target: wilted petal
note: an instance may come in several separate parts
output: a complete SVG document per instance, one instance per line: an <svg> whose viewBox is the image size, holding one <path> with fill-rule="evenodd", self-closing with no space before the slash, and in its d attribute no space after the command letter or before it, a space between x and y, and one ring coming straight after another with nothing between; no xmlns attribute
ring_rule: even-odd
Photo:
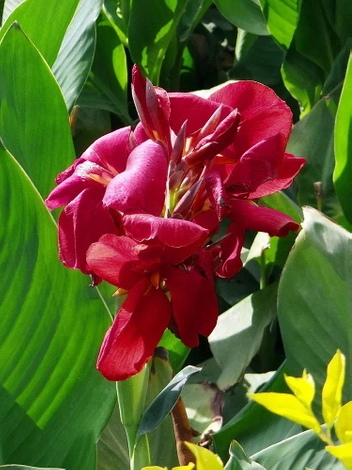
<svg viewBox="0 0 352 470"><path fill-rule="evenodd" d="M270 208L256 206L255 202L237 199L230 201L231 210L228 216L232 221L237 223L245 229L250 230L265 232L272 236L285 237L289 231L298 231L300 226L298 223L285 214Z"/></svg>
<svg viewBox="0 0 352 470"><path fill-rule="evenodd" d="M187 346L192 348L199 344L198 333L207 336L212 332L216 325L218 314L218 308L217 299L214 286L209 280L194 269L184 271L176 267L169 266L165 271L166 283L171 295L173 316L176 323L181 340Z"/></svg>
<svg viewBox="0 0 352 470"><path fill-rule="evenodd" d="M144 278L133 288L116 316L112 326L107 332L102 345L97 362L97 368L107 380L117 381L124 380L138 373L151 358L156 347L171 319L171 306L163 290L153 288L146 292L148 281Z"/></svg>
<svg viewBox="0 0 352 470"><path fill-rule="evenodd" d="M124 212L144 212L158 216L163 208L165 196L167 173L167 165L163 150L159 145L149 140L137 146L131 153L128 158L125 171L117 175L108 185L103 201L108 207Z"/></svg>
<svg viewBox="0 0 352 470"><path fill-rule="evenodd" d="M133 215L127 215L123 217L123 221L126 232L136 240L140 242L153 241L162 243L166 248L163 256L163 260L172 264L179 264L199 249L207 239L208 235L208 230L192 222L184 220L178 219L156 217L145 214L135 214Z"/></svg>
<svg viewBox="0 0 352 470"><path fill-rule="evenodd" d="M72 269L79 269L85 273L91 273L86 261L86 254L90 245L98 240L104 233L118 233L118 229L114 223L109 211L102 203L102 198L105 188L98 186L97 188L85 190L70 203L66 207L59 217L59 257L63 264Z"/></svg>

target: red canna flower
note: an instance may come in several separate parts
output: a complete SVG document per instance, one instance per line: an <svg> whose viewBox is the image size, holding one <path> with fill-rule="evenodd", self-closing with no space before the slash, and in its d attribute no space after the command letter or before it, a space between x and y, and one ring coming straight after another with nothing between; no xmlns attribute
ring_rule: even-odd
<svg viewBox="0 0 352 470"><path fill-rule="evenodd" d="M103 279L118 287L118 294L129 292L105 338L98 358L97 367L108 380L122 380L139 372L152 355L165 329L169 327L189 348L198 345L198 334L208 336L215 326L218 312L211 265L213 259L204 250L192 257L188 257L197 251L207 236L206 230L190 222L173 219L163 219L147 215L144 222L132 220L137 216L128 216L126 225L128 233L138 233L139 241L127 236L105 235L96 243L92 244L87 253L87 259L90 269Z"/></svg>
<svg viewBox="0 0 352 470"><path fill-rule="evenodd" d="M123 230L121 226L121 212L132 212L139 211L159 215L163 207L166 182L166 161L161 147L151 141L142 142L138 147L134 141L130 128L126 127L106 135L94 142L73 165L58 176L56 180L58 185L45 200L47 207L51 210L65 205L59 219L59 250L60 260L68 267L80 270L85 273L92 273L86 262L86 252L90 245L106 233L122 234Z"/></svg>

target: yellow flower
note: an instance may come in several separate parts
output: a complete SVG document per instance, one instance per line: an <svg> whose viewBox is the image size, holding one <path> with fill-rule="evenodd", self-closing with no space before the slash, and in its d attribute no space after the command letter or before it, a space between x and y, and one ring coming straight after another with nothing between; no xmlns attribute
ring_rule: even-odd
<svg viewBox="0 0 352 470"><path fill-rule="evenodd" d="M187 447L189 448L196 458L197 462L197 470L224 470L224 468L221 459L217 455L206 449L200 446L186 442ZM183 466L175 467L171 470L193 470L195 467L193 463L189 463L187 466ZM160 467L154 466L145 467L141 470L166 470L168 469Z"/></svg>
<svg viewBox="0 0 352 470"><path fill-rule="evenodd" d="M319 435L321 434L321 427L311 408L315 392L315 384L311 375L304 369L302 376L298 378L285 376L286 383L295 395L284 393L258 393L250 395L253 400L267 408L268 410L293 421L307 428L311 429Z"/></svg>
<svg viewBox="0 0 352 470"><path fill-rule="evenodd" d="M322 393L322 412L325 422L330 430L331 429L336 418L339 410L341 408L342 392L345 376L345 356L338 350L328 365L327 370L327 376Z"/></svg>

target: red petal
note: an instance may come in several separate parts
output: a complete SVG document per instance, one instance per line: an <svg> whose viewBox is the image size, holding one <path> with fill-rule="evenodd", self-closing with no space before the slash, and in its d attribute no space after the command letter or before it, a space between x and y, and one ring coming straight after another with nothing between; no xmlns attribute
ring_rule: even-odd
<svg viewBox="0 0 352 470"><path fill-rule="evenodd" d="M179 264L199 249L207 239L208 235L208 230L192 222L184 220L178 219L156 217L145 214L137 214L133 215L128 215L124 216L123 221L126 232L136 240L140 242L144 242L153 241L162 243L166 247L162 260L165 262L173 264Z"/></svg>
<svg viewBox="0 0 352 470"><path fill-rule="evenodd" d="M286 137L282 134L278 134L260 142L250 149L241 157L240 161L236 164L234 169L225 182L227 192L234 195L238 195L237 191L243 192L244 188L247 188L248 196L251 197L251 193L255 192L259 186L267 182L275 179L277 175L277 169L282 163L284 156L284 152L286 144Z"/></svg>
<svg viewBox="0 0 352 470"><path fill-rule="evenodd" d="M173 131L177 134L184 123L187 119L186 134L187 137L202 128L207 122L218 108L218 104L214 102L189 93L169 93L171 108L170 124ZM224 120L231 112L231 108L227 106L223 106L220 118L220 121Z"/></svg>
<svg viewBox="0 0 352 470"><path fill-rule="evenodd" d="M208 336L216 325L218 314L218 307L217 298L213 283L194 269L185 272L178 268L174 267L169 267L166 271L166 284L171 294L171 298L173 315L181 339L187 347L196 347L199 343L198 334Z"/></svg>
<svg viewBox="0 0 352 470"><path fill-rule="evenodd" d="M126 170L116 176L108 185L103 201L108 207L124 212L144 212L159 216L164 204L167 174L167 165L163 150L161 146L149 140L137 146L131 153L127 161Z"/></svg>
<svg viewBox="0 0 352 470"><path fill-rule="evenodd" d="M111 234L106 234L100 238L99 242L93 243L87 251L87 262L89 269L103 279L116 286L129 290L133 288L144 275L140 268L141 263L138 257L138 244L130 238L125 236L118 236Z"/></svg>
<svg viewBox="0 0 352 470"><path fill-rule="evenodd" d="M216 273L219 277L224 278L231 278L237 274L242 267L242 263L240 255L243 245L244 239L245 229L241 227L238 223L232 223L229 227L227 232L227 236L221 241L220 246L220 252L219 256L221 261L221 264L217 270Z"/></svg>
<svg viewBox="0 0 352 470"><path fill-rule="evenodd" d="M106 233L118 233L118 229L115 225L109 211L102 203L102 198L105 188L101 187L91 189L86 189L69 204L66 207L59 217L59 257L63 264L70 268L79 269L85 273L91 273L86 261L86 256L87 250L91 244L99 240L102 235Z"/></svg>
<svg viewBox="0 0 352 470"><path fill-rule="evenodd" d="M277 168L277 174L274 180L265 183L259 186L255 192L250 195L251 199L257 199L264 196L280 191L289 187L292 183L294 178L305 164L306 160L300 157L294 157L293 155L285 154L285 158L281 166Z"/></svg>
<svg viewBox="0 0 352 470"><path fill-rule="evenodd" d="M292 127L292 114L289 107L276 95L274 91L262 84L252 81L240 81L225 86L211 95L208 99L218 103L222 103L233 108L237 108L242 118L238 132L235 138L235 143L234 147L237 157L260 141L282 132L287 140Z"/></svg>
<svg viewBox="0 0 352 470"><path fill-rule="evenodd" d="M273 209L264 207L260 207L251 201L241 200L230 201L231 209L229 217L233 222L239 223L244 228L250 230L265 232L272 236L285 237L289 231L298 231L301 226L288 216L287 215Z"/></svg>
<svg viewBox="0 0 352 470"><path fill-rule="evenodd" d="M95 141L82 155L84 159L98 163L101 166L109 170L116 170L112 173L121 172L125 169L127 158L130 152L130 140L131 128L128 126L105 135Z"/></svg>
<svg viewBox="0 0 352 470"><path fill-rule="evenodd" d="M138 373L151 358L156 347L171 319L171 310L170 303L162 289L152 288L146 295L147 279L142 279L131 291L118 313L111 328L107 332L102 345L97 362L97 368L106 379L113 381L124 380Z"/></svg>

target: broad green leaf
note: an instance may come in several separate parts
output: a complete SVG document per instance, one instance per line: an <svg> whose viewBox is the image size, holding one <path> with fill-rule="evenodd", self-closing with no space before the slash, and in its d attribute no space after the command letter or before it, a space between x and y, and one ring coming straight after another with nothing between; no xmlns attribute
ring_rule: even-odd
<svg viewBox="0 0 352 470"><path fill-rule="evenodd" d="M4 24L7 19L13 11L19 4L23 2L23 0L3 0L3 9L1 25Z"/></svg>
<svg viewBox="0 0 352 470"><path fill-rule="evenodd" d="M294 40L298 51L317 65L323 69L326 74L328 74L336 56L339 50L339 42L337 36L330 26L323 7L321 0L311 0L308 2L302 0L298 25L294 36ZM314 29L312 26L314 23Z"/></svg>
<svg viewBox="0 0 352 470"><path fill-rule="evenodd" d="M0 31L0 40L2 39L11 25L17 20L21 27L38 49L50 67L54 62L56 58L66 31L75 13L79 0L62 0L59 2L48 2L44 0L25 0L12 12L3 25Z"/></svg>
<svg viewBox="0 0 352 470"><path fill-rule="evenodd" d="M176 375L172 380L160 393L150 405L147 410L143 413L138 430L136 442L144 434L148 433L155 429L165 418L172 409L181 394L183 388L191 376L199 372L199 368L192 366L187 366Z"/></svg>
<svg viewBox="0 0 352 470"><path fill-rule="evenodd" d="M220 389L213 383L207 382L201 382L203 383L191 384L185 386L182 393L182 398L184 402L190 424L193 430L202 435L215 432L221 428L223 420L222 415L222 411L224 404L224 396Z"/></svg>
<svg viewBox="0 0 352 470"><path fill-rule="evenodd" d="M72 20L67 30L59 51L58 55L52 68L54 74L62 90L68 110L72 109L86 80L91 67L95 50L96 40L95 22L101 10L102 0L80 0L78 7Z"/></svg>
<svg viewBox="0 0 352 470"><path fill-rule="evenodd" d="M97 443L97 459L96 470L112 470L116 468L127 469L129 468L129 457L127 440L124 427L121 422L120 414L118 405L116 405L108 423L100 437Z"/></svg>
<svg viewBox="0 0 352 470"><path fill-rule="evenodd" d="M313 375L317 388L315 403L320 407L322 386L326 376L326 366L338 348L346 355L346 376L351 374L352 361L349 353L352 343L352 334L349 326L351 322L351 291L352 287L351 236L348 232L312 208L303 208L304 216L303 228L296 240L295 246L289 256L279 284L278 299L279 322L288 364L290 375L299 375L304 367ZM344 388L345 401L352 399L352 384L348 381Z"/></svg>
<svg viewBox="0 0 352 470"><path fill-rule="evenodd" d="M231 444L230 449L230 458L225 467L225 470L265 470L264 467L250 459L238 442L234 440Z"/></svg>
<svg viewBox="0 0 352 470"><path fill-rule="evenodd" d="M270 411L305 427L314 430L318 435L320 432L320 426L311 409L307 407L295 396L290 394L269 392L270 393L257 393L250 396L257 403L263 406Z"/></svg>
<svg viewBox="0 0 352 470"><path fill-rule="evenodd" d="M215 359L222 369L222 372L217 382L218 386L223 389L236 383L259 349L265 329L276 316L276 305L277 285L272 285L247 297L219 317L218 322L216 327L209 337L209 344Z"/></svg>
<svg viewBox="0 0 352 470"><path fill-rule="evenodd" d="M27 173L44 199L54 185L54 180L58 173L63 170L73 162L75 155L65 102L55 79L47 65L39 53L16 24L10 28L0 44L0 64L1 76L0 91L2 99L0 103L0 136L4 145L15 157Z"/></svg>
<svg viewBox="0 0 352 470"><path fill-rule="evenodd" d="M280 46L285 50L289 48L298 23L301 4L302 0L260 0L260 5L263 11L267 23L267 27L270 33Z"/></svg>
<svg viewBox="0 0 352 470"><path fill-rule="evenodd" d="M213 0L222 15L230 22L236 26L250 33L261 35L267 35L269 34L263 13L259 5L259 0Z"/></svg>
<svg viewBox="0 0 352 470"><path fill-rule="evenodd" d="M328 454L324 448L325 444L311 431L306 431L294 436L283 440L279 443L269 447L256 454L249 456L254 460L262 465L269 470L279 470L283 469L298 470L302 470L308 467L314 469L319 469L344 470L342 463L338 462L335 458Z"/></svg>
<svg viewBox="0 0 352 470"><path fill-rule="evenodd" d="M185 10L177 26L177 35L180 42L185 44L189 39L194 29L201 19L212 3L212 0L192 0L187 3Z"/></svg>
<svg viewBox="0 0 352 470"><path fill-rule="evenodd" d="M335 431L337 436L341 443L347 443L352 442L352 400L343 406L339 411L335 425Z"/></svg>
<svg viewBox="0 0 352 470"><path fill-rule="evenodd" d="M243 54L240 60L235 62L234 66L230 70L228 74L229 78L236 79L249 79L258 81L272 87L282 82L280 70L284 56L283 52L270 36L258 36L247 49L245 54Z"/></svg>
<svg viewBox="0 0 352 470"><path fill-rule="evenodd" d="M322 396L322 412L324 420L329 429L332 427L341 406L342 397L342 393L345 377L345 356L338 350L328 365L327 372L327 377L323 387Z"/></svg>
<svg viewBox="0 0 352 470"><path fill-rule="evenodd" d="M165 466L169 468L176 466L178 463L173 425L171 416L167 416L158 427L148 434L148 438L150 449L150 456L152 464ZM153 357L145 403L145 408L148 408L150 404L154 401L157 396L169 383L172 379L173 373L172 368L168 359L168 355L164 348L157 347Z"/></svg>
<svg viewBox="0 0 352 470"><path fill-rule="evenodd" d="M0 468L16 470L63 470L65 469L51 468L46 468L30 467L23 465L0 465Z"/></svg>
<svg viewBox="0 0 352 470"><path fill-rule="evenodd" d="M143 0L133 0L129 18L128 36L130 53L133 61L141 67L145 75L156 85L158 85L161 67L165 54L178 23L186 7L189 0L150 0L148 3Z"/></svg>
<svg viewBox="0 0 352 470"><path fill-rule="evenodd" d="M177 373L182 367L189 353L190 349L182 343L182 341L175 336L168 328L164 333L162 338L158 344L166 349L167 349L170 362L174 373Z"/></svg>
<svg viewBox="0 0 352 470"><path fill-rule="evenodd" d="M352 104L352 56L350 56L340 100L336 117L335 134L335 152L336 164L333 177L337 194L347 220L352 224L352 211L350 201L351 194L350 185L352 170Z"/></svg>
<svg viewBox="0 0 352 470"><path fill-rule="evenodd" d="M297 156L303 156L308 161L296 178L299 187L298 198L301 205L309 205L315 207L320 206L323 212L332 217L338 217L341 212L332 181L332 175L334 167L334 117L331 113L329 107L329 101L334 102L333 97L327 97L318 102L310 112L294 126L288 145L287 150ZM319 202L317 196L314 186L315 182L321 182L322 186L322 194Z"/></svg>
<svg viewBox="0 0 352 470"><path fill-rule="evenodd" d="M121 9L121 4L122 2L114 0L104 0L102 12L105 16L111 25L115 30L122 44L126 47L128 46L127 33L128 35L127 28L127 23L124 18Z"/></svg>
<svg viewBox="0 0 352 470"><path fill-rule="evenodd" d="M215 451L219 454L223 461L228 460L228 450L232 440L235 439L240 442L246 453L250 455L274 444L301 431L302 427L284 418L278 416L270 412L258 404L251 401L227 423L223 426L221 430L213 435L213 439L215 446ZM284 379L284 373L286 367L282 366L260 391L267 392L288 392L288 388Z"/></svg>
<svg viewBox="0 0 352 470"><path fill-rule="evenodd" d="M324 71L316 64L311 60L298 51L294 42L292 42L288 50L283 63L281 72L284 84L293 97L299 102L302 117L309 112L314 105L319 100L325 79Z"/></svg>
<svg viewBox="0 0 352 470"><path fill-rule="evenodd" d="M110 323L108 314L96 290L89 288L89 278L63 267L57 258L57 229L42 200L25 173L9 153L0 149L0 195L4 215L0 230L0 265L6 266L0 288L0 354L2 362L0 373L0 443L2 464L15 462L38 466L58 466L70 470L82 469L95 470L95 443L111 412L116 396L114 386L102 378L95 368L96 357L105 332Z"/></svg>
<svg viewBox="0 0 352 470"><path fill-rule="evenodd" d="M108 23L100 23L97 29L98 37L95 56L90 77L90 82L104 95L111 101L123 125L133 124L133 122L129 116L127 102L127 87L128 81L125 49L114 29Z"/></svg>

